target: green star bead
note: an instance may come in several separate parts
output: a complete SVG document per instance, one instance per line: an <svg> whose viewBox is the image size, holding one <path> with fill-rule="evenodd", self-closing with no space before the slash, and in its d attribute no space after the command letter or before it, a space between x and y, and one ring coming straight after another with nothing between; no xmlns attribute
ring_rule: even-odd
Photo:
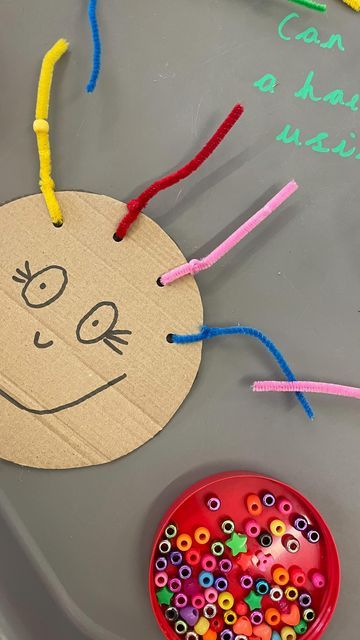
<svg viewBox="0 0 360 640"><path fill-rule="evenodd" d="M252 611L256 609L261 609L261 604L263 596L259 595L255 591L251 591L244 599L245 603L246 602L250 609Z"/></svg>
<svg viewBox="0 0 360 640"><path fill-rule="evenodd" d="M238 554L247 552L247 536L239 533L233 532L231 536L225 543L231 550L233 556L237 556Z"/></svg>
<svg viewBox="0 0 360 640"><path fill-rule="evenodd" d="M156 592L156 594L159 604L162 604L169 605L173 596L173 593L165 586Z"/></svg>

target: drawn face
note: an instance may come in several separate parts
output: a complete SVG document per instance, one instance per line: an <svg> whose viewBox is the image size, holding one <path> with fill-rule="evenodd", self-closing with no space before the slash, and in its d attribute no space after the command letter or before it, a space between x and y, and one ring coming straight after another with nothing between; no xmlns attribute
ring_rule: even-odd
<svg viewBox="0 0 360 640"><path fill-rule="evenodd" d="M180 350L166 341L167 333L193 330L202 323L202 308L199 294L192 277L163 289L156 284L160 274L184 261L184 257L168 236L153 222L143 215L125 241L116 244L112 238L115 222L123 213L123 204L104 196L70 192L60 195L66 223L56 230L49 221L41 196L31 196L5 205L1 208L0 259L0 300L2 312L0 339L2 354L0 370L0 456L30 466L61 468L97 464L116 458L138 447L162 429L187 395L198 369L202 345L190 345Z"/></svg>

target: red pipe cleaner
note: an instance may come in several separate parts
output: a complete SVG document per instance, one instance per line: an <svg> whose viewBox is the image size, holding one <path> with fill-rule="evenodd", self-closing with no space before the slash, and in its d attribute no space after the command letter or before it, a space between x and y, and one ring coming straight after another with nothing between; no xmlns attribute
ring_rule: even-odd
<svg viewBox="0 0 360 640"><path fill-rule="evenodd" d="M122 240L125 236L128 230L151 199L159 192L171 186L188 177L202 165L219 145L232 128L245 110L241 104L236 104L223 122L210 139L195 157L180 169L168 175L157 180L143 191L137 198L130 200L127 205L128 211L124 217L120 222L114 235L114 239L118 241Z"/></svg>

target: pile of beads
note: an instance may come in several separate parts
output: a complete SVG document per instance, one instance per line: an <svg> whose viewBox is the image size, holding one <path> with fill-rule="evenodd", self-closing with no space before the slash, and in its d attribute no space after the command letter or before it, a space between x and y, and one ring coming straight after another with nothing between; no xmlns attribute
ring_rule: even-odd
<svg viewBox="0 0 360 640"><path fill-rule="evenodd" d="M309 510L299 506L299 501L286 498L276 490L276 481L268 480L263 489L244 493L233 492L231 501L220 489L209 496L204 490L190 496L187 510L184 502L171 512L171 517L161 528L154 551L150 573L150 587L154 609L166 637L172 640L181 637L188 640L294 640L314 628L321 613L321 607L329 587L329 577L321 560L323 556L323 535L324 523L320 526Z"/></svg>

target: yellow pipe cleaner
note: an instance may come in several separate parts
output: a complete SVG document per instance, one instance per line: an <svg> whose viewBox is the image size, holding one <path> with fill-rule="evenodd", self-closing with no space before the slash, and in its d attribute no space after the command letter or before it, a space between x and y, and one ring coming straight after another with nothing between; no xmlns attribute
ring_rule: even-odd
<svg viewBox="0 0 360 640"><path fill-rule="evenodd" d="M58 227L62 225L63 219L60 207L55 195L55 184L51 174L51 153L49 137L49 126L48 119L50 95L54 68L56 63L68 49L69 43L64 39L59 39L45 55L43 59L38 85L35 120L33 124L33 129L36 134L39 158L40 170L40 178L39 185L45 200L47 208L53 224Z"/></svg>
<svg viewBox="0 0 360 640"><path fill-rule="evenodd" d="M354 10L358 12L360 12L360 0L343 0L343 2L349 6Z"/></svg>

